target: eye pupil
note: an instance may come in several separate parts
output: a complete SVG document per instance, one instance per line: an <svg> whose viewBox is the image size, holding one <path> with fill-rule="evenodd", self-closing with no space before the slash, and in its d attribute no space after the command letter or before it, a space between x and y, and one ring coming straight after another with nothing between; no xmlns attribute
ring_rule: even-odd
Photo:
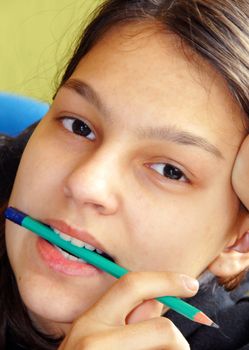
<svg viewBox="0 0 249 350"><path fill-rule="evenodd" d="M179 180L183 175L183 173L177 168L169 164L166 164L164 168L164 176L167 177L171 178L175 180Z"/></svg>
<svg viewBox="0 0 249 350"><path fill-rule="evenodd" d="M75 119L72 125L73 132L82 136L87 136L91 133L91 129L83 122L79 120Z"/></svg>

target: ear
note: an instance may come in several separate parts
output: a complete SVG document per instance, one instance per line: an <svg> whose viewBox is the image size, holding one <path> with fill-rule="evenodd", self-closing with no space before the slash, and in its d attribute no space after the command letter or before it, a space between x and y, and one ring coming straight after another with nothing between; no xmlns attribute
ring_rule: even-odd
<svg viewBox="0 0 249 350"><path fill-rule="evenodd" d="M234 228L234 233L232 237L224 249L214 261L209 265L208 270L218 277L228 278L237 275L244 270L249 267L249 216L248 212L245 208L241 208L240 218L238 220L237 224Z"/></svg>

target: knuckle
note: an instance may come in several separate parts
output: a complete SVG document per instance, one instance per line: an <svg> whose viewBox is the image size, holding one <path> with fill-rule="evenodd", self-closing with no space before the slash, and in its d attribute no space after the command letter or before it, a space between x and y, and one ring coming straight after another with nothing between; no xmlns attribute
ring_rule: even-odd
<svg viewBox="0 0 249 350"><path fill-rule="evenodd" d="M164 317L154 318L154 331L156 332L156 336L161 340L160 342L162 347L166 346L168 348L174 348L175 350L179 349L180 350L190 350L190 347L187 341L176 327L172 321Z"/></svg>
<svg viewBox="0 0 249 350"><path fill-rule="evenodd" d="M76 347L73 348L76 350L95 350L97 349L95 340L93 336L87 336L78 340Z"/></svg>
<svg viewBox="0 0 249 350"><path fill-rule="evenodd" d="M138 274L137 272L130 272L121 277L119 281L120 282L120 286L125 292L126 290L130 292L133 290L137 290L138 288L139 283Z"/></svg>
<svg viewBox="0 0 249 350"><path fill-rule="evenodd" d="M171 328L173 328L173 323L168 319L164 317L159 317L154 319L154 329L158 336L165 335L166 333L168 334L172 332Z"/></svg>
<svg viewBox="0 0 249 350"><path fill-rule="evenodd" d="M181 278L179 274L172 272L166 272L165 275L165 284L166 282L168 286L174 286L178 289L185 289Z"/></svg>

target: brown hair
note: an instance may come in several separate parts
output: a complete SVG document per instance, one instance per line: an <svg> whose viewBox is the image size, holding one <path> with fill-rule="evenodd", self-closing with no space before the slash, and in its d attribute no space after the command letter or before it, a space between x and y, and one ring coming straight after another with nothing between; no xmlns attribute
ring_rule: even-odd
<svg viewBox="0 0 249 350"><path fill-rule="evenodd" d="M249 0L106 0L95 12L93 18L84 31L68 64L58 88L70 77L80 61L112 26L134 22L151 21L168 31L178 35L182 42L192 49L211 64L225 79L229 88L245 115L249 118ZM36 349L56 349L59 345L50 338L42 335L34 329L19 295L13 274L7 258L4 236L4 222L2 212L1 216L0 239L0 272L1 276L0 287L2 295L0 305L0 347L3 348L7 325L10 325L13 333L22 344L29 344L29 348ZM16 171L23 148L23 144L16 139L6 141L7 145L17 144L17 157L9 146L3 152L4 142L2 142L0 157L4 154L4 161L7 167L0 170L7 174L1 179L0 192L1 206L6 205L14 180L13 176ZM220 284L224 282L227 289L235 288L245 273L243 273L228 280L219 280ZM17 321L22 319L21 326Z"/></svg>
<svg viewBox="0 0 249 350"><path fill-rule="evenodd" d="M105 2L98 8L94 14L94 18L87 27L79 42L63 76L60 85L69 79L79 62L87 53L103 36L109 29L118 24L124 24L130 22L152 21L169 31L176 34L190 47L211 63L214 68L225 78L231 91L246 114L249 115L249 91L248 87L249 69L249 61L248 57L249 49L249 4L248 0L137 0L110 0Z"/></svg>

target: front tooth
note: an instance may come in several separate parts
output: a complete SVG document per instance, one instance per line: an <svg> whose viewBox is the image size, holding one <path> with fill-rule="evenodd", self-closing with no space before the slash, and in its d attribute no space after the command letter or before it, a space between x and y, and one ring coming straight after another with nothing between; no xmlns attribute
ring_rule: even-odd
<svg viewBox="0 0 249 350"><path fill-rule="evenodd" d="M66 251L61 250L62 255L66 258L70 257L69 256L69 253L65 252Z"/></svg>
<svg viewBox="0 0 249 350"><path fill-rule="evenodd" d="M100 250L101 249L96 249L99 254L102 254L104 252Z"/></svg>
<svg viewBox="0 0 249 350"><path fill-rule="evenodd" d="M79 247L83 247L85 245L84 242L81 241L75 238L72 238L71 241L72 244Z"/></svg>
<svg viewBox="0 0 249 350"><path fill-rule="evenodd" d="M58 234L60 234L62 233L58 230L54 228L53 227L53 231Z"/></svg>
<svg viewBox="0 0 249 350"><path fill-rule="evenodd" d="M59 236L66 241L71 241L72 237L64 233L61 233L60 231Z"/></svg>
<svg viewBox="0 0 249 350"><path fill-rule="evenodd" d="M68 257L69 260L74 261L79 261L79 259L77 257L70 255Z"/></svg>
<svg viewBox="0 0 249 350"><path fill-rule="evenodd" d="M84 243L85 248L92 251L95 250L95 247L94 247L89 244Z"/></svg>
<svg viewBox="0 0 249 350"><path fill-rule="evenodd" d="M72 237L62 232L57 229L53 228L53 231L58 234L59 234L59 236L63 239L67 241L71 241Z"/></svg>

